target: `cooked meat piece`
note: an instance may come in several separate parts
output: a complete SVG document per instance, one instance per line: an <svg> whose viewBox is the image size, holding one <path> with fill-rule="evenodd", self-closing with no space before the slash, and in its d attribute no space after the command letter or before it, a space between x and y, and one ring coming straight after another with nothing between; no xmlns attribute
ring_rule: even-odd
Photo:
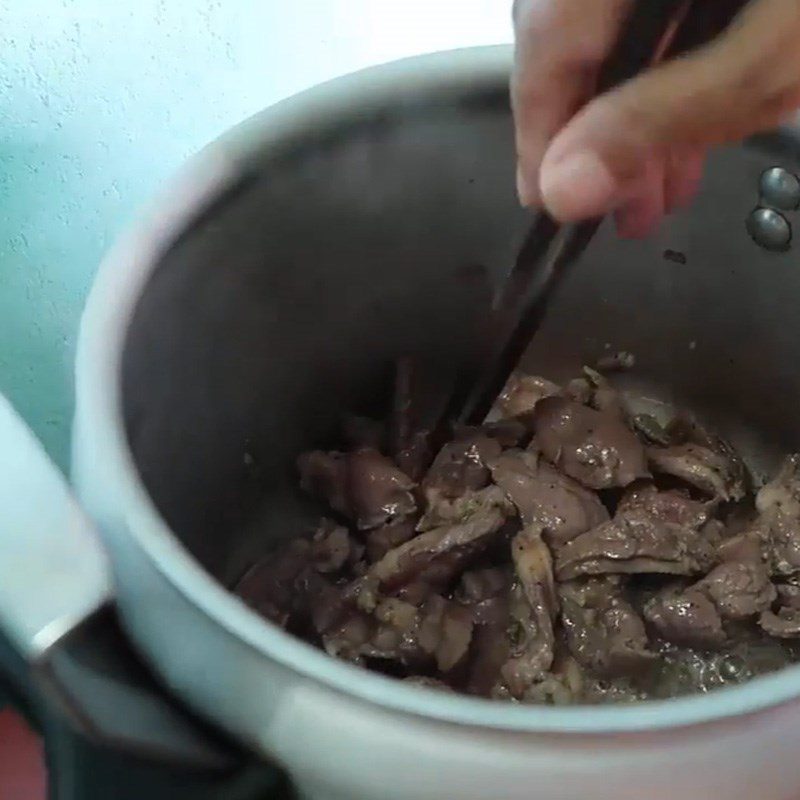
<svg viewBox="0 0 800 800"><path fill-rule="evenodd" d="M270 621L282 627L286 626L295 607L296 581L303 571L309 569L310 557L310 549L308 541L304 539L296 539L287 543L284 547L258 562L243 575L234 588L234 593L249 606Z"/></svg>
<svg viewBox="0 0 800 800"><path fill-rule="evenodd" d="M362 650L369 649L368 643L375 634L375 621L361 611L354 611L350 614L345 616L338 625L333 626L328 630L321 634L323 648L329 655L343 659L359 665L363 664Z"/></svg>
<svg viewBox="0 0 800 800"><path fill-rule="evenodd" d="M515 583L510 593L509 604L510 621L508 631L510 642L510 656L500 670L502 682L512 697L521 699L530 686L544 679L552 664L555 644L552 620L543 605L539 604L538 608L533 608L521 583Z"/></svg>
<svg viewBox="0 0 800 800"><path fill-rule="evenodd" d="M641 510L634 509L624 513L571 541L556 553L556 573L559 580L569 580L582 575L613 573L650 573L684 575L701 574L714 562L713 548L697 532L685 527L660 520Z"/></svg>
<svg viewBox="0 0 800 800"><path fill-rule="evenodd" d="M459 585L456 590L456 597L462 604L478 604L501 595L508 591L511 581L511 576L509 570L497 567L484 568L466 571L462 576Z"/></svg>
<svg viewBox="0 0 800 800"><path fill-rule="evenodd" d="M600 676L614 676L638 674L649 667L655 657L647 648L648 642L644 624L631 605L622 597L619 580L608 577L601 577L563 583L558 586L561 604L561 617L569 649L579 664Z"/></svg>
<svg viewBox="0 0 800 800"><path fill-rule="evenodd" d="M502 418L517 417L530 413L541 399L557 394L560 390L559 386L552 382L537 376L526 375L522 373L514 373L509 379L497 401L496 408Z"/></svg>
<svg viewBox="0 0 800 800"><path fill-rule="evenodd" d="M476 490L485 487L489 480L489 471L487 464L501 453L501 447L498 441L481 433L471 432L463 438L444 445L436 456L422 483L423 492L430 502L439 497L457 498L468 490Z"/></svg>
<svg viewBox="0 0 800 800"><path fill-rule="evenodd" d="M456 524L469 518L479 511L497 508L501 510L508 516L514 515L514 507L508 499L502 489L496 486L489 486L480 490L468 490L454 498L447 497L432 489L428 494L428 508L416 526L417 531L425 531L445 525Z"/></svg>
<svg viewBox="0 0 800 800"><path fill-rule="evenodd" d="M567 654L559 654L556 658L552 670L540 681L531 685L526 691L523 698L526 703L533 703L547 705L564 706L582 702L586 678L581 667L573 657Z"/></svg>
<svg viewBox="0 0 800 800"><path fill-rule="evenodd" d="M344 439L350 449L370 448L380 451L385 447L386 433L384 423L367 417L355 415L347 415L344 420L342 426Z"/></svg>
<svg viewBox="0 0 800 800"><path fill-rule="evenodd" d="M462 571L471 560L489 546L503 526L506 516L499 508L490 508L478 512L462 523L446 526L422 533L390 551L379 561L372 566L366 578L374 581L384 592L391 593L410 583L421 580L429 582L433 586L445 586Z"/></svg>
<svg viewBox="0 0 800 800"><path fill-rule="evenodd" d="M352 515L360 529L376 528L389 522L413 514L416 510L416 503L410 491L415 485L411 479L396 467L392 461L373 449L364 448L349 454L347 461L348 467L348 483L347 487Z"/></svg>
<svg viewBox="0 0 800 800"><path fill-rule="evenodd" d="M706 649L720 647L726 639L720 615L715 606L704 594L696 591L675 592L670 590L665 590L646 603L643 612L644 617L660 637L669 642L682 646Z"/></svg>
<svg viewBox="0 0 800 800"><path fill-rule="evenodd" d="M434 595L423 605L419 633L419 644L424 651L435 657L438 669L442 672L449 672L466 656L471 640L474 622L471 610L455 602L446 600L440 596Z"/></svg>
<svg viewBox="0 0 800 800"><path fill-rule="evenodd" d="M756 508L761 513L778 512L794 519L800 519L800 454L792 454L785 459L775 477L760 489L756 497Z"/></svg>
<svg viewBox="0 0 800 800"><path fill-rule="evenodd" d="M468 693L481 696L489 696L500 679L501 670L508 660L511 646L509 635L509 596L507 591L504 595L486 600L472 606L474 622L473 635L469 656L470 660L466 685Z"/></svg>
<svg viewBox="0 0 800 800"><path fill-rule="evenodd" d="M344 422L344 437L351 451L307 453L298 460L302 487L328 502L337 521L323 519L313 534L288 543L254 566L236 585L237 595L267 618L349 662L431 688L538 704L629 702L709 690L777 670L799 658L800 623L800 455L789 457L778 475L755 496L745 466L730 446L680 411L666 427L655 417L633 413L647 407L618 392L603 374L589 368L562 389L546 380L516 373L493 410L493 421L477 426L437 427L434 435L422 429L440 416L450 374L438 368L423 376L407 359L400 359L396 379L393 416L387 425L354 416ZM626 354L600 364L609 369L625 366Z"/></svg>
<svg viewBox="0 0 800 800"><path fill-rule="evenodd" d="M324 573L337 572L351 559L357 560L356 543L351 540L348 530L328 520L322 520L313 537L310 548L310 561L319 572Z"/></svg>
<svg viewBox="0 0 800 800"><path fill-rule="evenodd" d="M709 521L711 512L709 505L692 499L685 493L675 490L661 491L650 483L642 485L636 484L627 490L618 504L617 514L623 514L634 509L640 509L658 519L693 529L700 529Z"/></svg>
<svg viewBox="0 0 800 800"><path fill-rule="evenodd" d="M584 681L581 702L592 705L626 704L648 700L647 692L637 686L637 682L629 678L623 677L609 679L586 676Z"/></svg>
<svg viewBox="0 0 800 800"><path fill-rule="evenodd" d="M554 623L558 609L558 600L555 589L552 560L548 547L541 538L542 526L532 525L522 530L512 541L511 550L518 581L512 588L510 599L511 632L511 656L500 670L504 683L513 697L521 698L531 685L544 679L553 662L555 647Z"/></svg>
<svg viewBox="0 0 800 800"><path fill-rule="evenodd" d="M408 541L416 535L414 520L406 519L390 523L370 531L366 535L366 552L368 560L372 563L380 560L391 550Z"/></svg>
<svg viewBox="0 0 800 800"><path fill-rule="evenodd" d="M667 431L654 416L646 414L636 414L631 417L630 421L634 429L645 441L664 446L668 446L672 443L672 439Z"/></svg>
<svg viewBox="0 0 800 800"><path fill-rule="evenodd" d="M594 394L594 386L587 377L583 376L569 381L560 394L564 397L584 405L590 405Z"/></svg>
<svg viewBox="0 0 800 800"><path fill-rule="evenodd" d="M786 458L777 475L758 492L756 499L756 507L759 514L752 533L760 537L768 551L771 573L776 576L787 577L800 573L800 455L792 455Z"/></svg>
<svg viewBox="0 0 800 800"><path fill-rule="evenodd" d="M300 475L300 485L303 490L313 495L326 500L332 509L345 516L351 516L351 508L347 484L348 478L347 455L339 452L312 451L303 454L297 459L297 464Z"/></svg>
<svg viewBox="0 0 800 800"><path fill-rule="evenodd" d="M763 612L759 619L759 624L764 631L771 636L779 638L787 638L789 639L800 638L800 610L795 608L783 607L776 612L768 611Z"/></svg>
<svg viewBox="0 0 800 800"><path fill-rule="evenodd" d="M442 691L450 693L455 692L452 688L442 681L428 676L410 676L402 679L403 682L410 683L423 688Z"/></svg>
<svg viewBox="0 0 800 800"><path fill-rule="evenodd" d="M603 375L590 367L584 366L583 371L585 379L589 386L589 394L588 399L585 403L602 412L606 412L626 422L628 415L626 406L620 394Z"/></svg>
<svg viewBox="0 0 800 800"><path fill-rule="evenodd" d="M725 455L696 444L689 443L664 448L651 446L647 451L649 465L654 473L676 477L712 497L726 501L742 499L746 493L742 477L733 461Z"/></svg>
<svg viewBox="0 0 800 800"><path fill-rule="evenodd" d="M634 354L628 351L623 350L607 354L599 358L597 362L597 370L601 371L626 371L632 369L635 365L636 359Z"/></svg>
<svg viewBox="0 0 800 800"><path fill-rule="evenodd" d="M762 531L753 528L745 532L728 538L721 538L717 548L719 561L756 561L769 557L769 550Z"/></svg>
<svg viewBox="0 0 800 800"><path fill-rule="evenodd" d="M512 558L517 576L532 610L536 616L554 621L558 608L558 598L556 592L552 557L549 549L542 538L543 526L535 524L527 526L515 536L511 544Z"/></svg>
<svg viewBox="0 0 800 800"><path fill-rule="evenodd" d="M546 458L559 469L589 488L599 489L626 486L637 479L650 476L646 468L644 448L636 436L621 419L612 413L599 411L561 397L548 397L537 404L534 414L534 424L537 444Z"/></svg>
<svg viewBox="0 0 800 800"><path fill-rule="evenodd" d="M780 606L800 610L800 586L795 583L787 583L783 584L777 584L775 587L778 601Z"/></svg>
<svg viewBox="0 0 800 800"><path fill-rule="evenodd" d="M745 620L769 608L776 598L776 589L770 582L766 567L760 560L725 562L714 568L707 576L697 583L693 588L707 596L714 604L723 618L731 620Z"/></svg>
<svg viewBox="0 0 800 800"><path fill-rule="evenodd" d="M524 524L542 524L547 542L557 548L584 532L608 520L608 513L597 495L570 478L561 474L536 454L528 451L511 450L505 452L490 463L492 477L496 484L504 490L516 506Z"/></svg>
<svg viewBox="0 0 800 800"><path fill-rule="evenodd" d="M734 448L724 439L712 433L701 425L694 417L684 412L679 412L667 427L674 444L694 444L716 453L727 462L727 472L730 476L730 483L735 489L732 495L739 494L743 496L749 489L751 484L744 462Z"/></svg>
<svg viewBox="0 0 800 800"><path fill-rule="evenodd" d="M297 460L301 476L301 488L325 499L334 510L354 520L360 529L375 528L392 520L412 514L416 509L416 503L410 491L415 484L387 458L372 448L363 448L348 454L317 451L304 454Z"/></svg>

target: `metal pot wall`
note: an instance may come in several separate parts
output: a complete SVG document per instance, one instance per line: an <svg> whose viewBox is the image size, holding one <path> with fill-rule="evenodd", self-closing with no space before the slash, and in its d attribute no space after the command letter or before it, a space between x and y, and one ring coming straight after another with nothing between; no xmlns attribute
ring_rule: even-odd
<svg viewBox="0 0 800 800"><path fill-rule="evenodd" d="M295 454L333 439L342 411L378 409L384 401L388 365L398 353L423 352L445 372L465 363L476 350L473 324L490 288L510 266L528 219L514 198L512 133L506 86L510 54L506 48L486 48L411 59L332 82L266 111L203 151L151 215L114 250L101 269L83 321L77 371L78 408L74 433L74 476L78 494L101 536L102 550L62 489L58 506L50 500L55 484L39 452L20 468L6 454L0 490L0 621L10 641L63 691L71 674L55 669L82 618L112 599L133 646L177 698L239 742L287 768L307 798L530 798L614 798L634 796L783 800L799 791L800 667L703 696L627 707L556 709L498 703L425 691L336 661L261 620L225 589L246 566L281 539L299 531L316 510L296 492ZM528 367L559 380L609 348L635 351L640 367L629 379L633 388L690 406L739 446L756 474L771 469L781 454L800 447L797 299L800 275L792 248L771 253L751 240L746 221L759 200L759 180L767 167L800 168L800 147L792 129L714 154L700 200L648 242L623 242L604 229L568 281L526 359ZM192 727L192 755L210 742ZM10 422L18 453L32 446ZM10 581L23 557L30 581ZM74 517L70 527L60 522L66 508ZM51 579L60 563L63 582Z"/></svg>

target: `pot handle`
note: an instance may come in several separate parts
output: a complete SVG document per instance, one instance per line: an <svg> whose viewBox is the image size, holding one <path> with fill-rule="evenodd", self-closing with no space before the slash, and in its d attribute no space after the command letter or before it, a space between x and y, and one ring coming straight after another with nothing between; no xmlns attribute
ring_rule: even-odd
<svg viewBox="0 0 800 800"><path fill-rule="evenodd" d="M232 767L237 761L235 750L183 711L165 693L135 655L119 627L114 609L111 571L107 556L92 526L71 493L67 483L7 400L0 394L0 673L10 677L12 688L34 716L53 700L77 732L96 742L184 767L219 769Z"/></svg>

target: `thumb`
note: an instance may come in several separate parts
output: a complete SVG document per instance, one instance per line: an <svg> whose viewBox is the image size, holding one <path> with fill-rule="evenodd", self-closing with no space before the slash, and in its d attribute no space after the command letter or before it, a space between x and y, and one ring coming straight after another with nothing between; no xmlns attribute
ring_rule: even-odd
<svg viewBox="0 0 800 800"><path fill-rule="evenodd" d="M606 214L627 202L640 186L648 162L665 156L673 146L704 147L738 140L752 133L775 125L800 104L800 49L796 43L800 34L800 0L757 0L751 3L724 34L707 46L655 68L586 105L554 139L545 154L540 171L540 190L544 204L556 218L567 222Z"/></svg>

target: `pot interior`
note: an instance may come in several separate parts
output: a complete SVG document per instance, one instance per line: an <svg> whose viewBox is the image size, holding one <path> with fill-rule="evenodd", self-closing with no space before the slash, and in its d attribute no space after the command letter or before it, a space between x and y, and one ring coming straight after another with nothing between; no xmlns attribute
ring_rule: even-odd
<svg viewBox="0 0 800 800"><path fill-rule="evenodd" d="M386 405L393 359L402 354L422 354L443 378L470 361L476 351L476 325L489 293L510 267L530 216L518 207L514 191L513 136L505 87L425 94L398 106L389 95L381 108L328 120L263 153L235 186L195 220L162 256L142 294L127 337L123 367L124 414L132 453L148 491L176 535L208 571L227 586L276 541L302 531L318 514L317 506L297 492L294 459L302 450L335 443L344 412L382 413ZM689 210L671 217L655 237L641 242L619 241L607 224L564 285L523 365L556 381L570 376L608 350L630 349L637 356L637 368L623 378L629 389L689 407L735 444L758 477L771 470L781 455L799 448L800 265L791 249L778 255L761 249L748 235L744 221L759 201L759 175L774 164L797 171L799 150L790 131L716 153L711 159L701 196ZM686 258L665 258L667 249Z"/></svg>

